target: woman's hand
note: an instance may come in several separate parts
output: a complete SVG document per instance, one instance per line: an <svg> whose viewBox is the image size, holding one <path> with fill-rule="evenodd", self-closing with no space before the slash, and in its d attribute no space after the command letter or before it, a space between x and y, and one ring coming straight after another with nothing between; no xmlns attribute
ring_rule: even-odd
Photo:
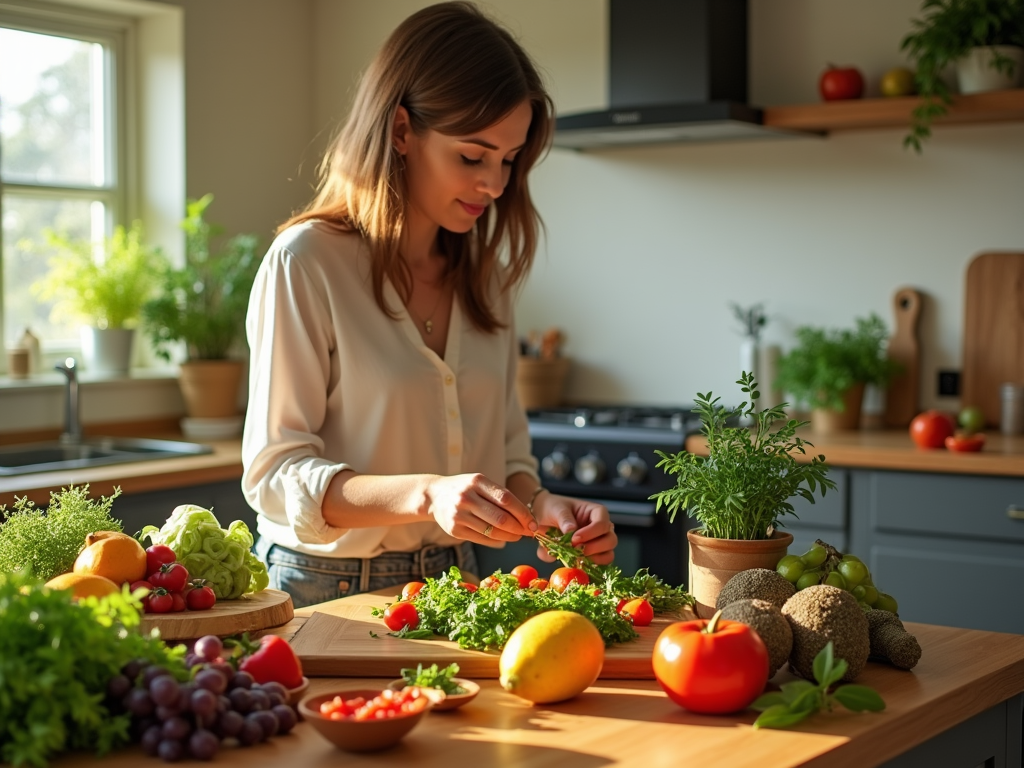
<svg viewBox="0 0 1024 768"><path fill-rule="evenodd" d="M518 541L522 536L531 536L538 527L527 508L512 492L477 473L452 476L439 476L427 485L428 510L439 526L453 537L488 546L494 546L494 542Z"/></svg>
<svg viewBox="0 0 1024 768"><path fill-rule="evenodd" d="M543 492L535 500L534 511L542 528L554 526L563 533L573 531L572 545L583 549L583 554L599 565L613 562L617 537L607 509L601 504ZM545 562L554 562L542 544L538 549L538 557Z"/></svg>

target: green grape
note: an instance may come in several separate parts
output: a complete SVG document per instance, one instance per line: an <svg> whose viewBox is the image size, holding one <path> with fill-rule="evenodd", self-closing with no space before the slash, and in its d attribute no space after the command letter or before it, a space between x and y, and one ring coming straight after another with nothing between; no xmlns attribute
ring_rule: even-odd
<svg viewBox="0 0 1024 768"><path fill-rule="evenodd" d="M805 569L804 563L798 558L794 558L794 561L788 562L780 562L777 567L776 571L788 581L795 584L804 573Z"/></svg>
<svg viewBox="0 0 1024 768"><path fill-rule="evenodd" d="M898 613L898 605L896 600L888 594L879 592L877 599L873 607L880 610L885 610L895 614Z"/></svg>
<svg viewBox="0 0 1024 768"><path fill-rule="evenodd" d="M819 584L821 574L817 571L805 571L801 577L797 580L796 585L797 590L802 590L808 587Z"/></svg>
<svg viewBox="0 0 1024 768"><path fill-rule="evenodd" d="M779 565L791 563L796 562L802 562L799 556L790 554L787 554L778 561L777 566Z"/></svg>
<svg viewBox="0 0 1024 768"><path fill-rule="evenodd" d="M866 577L862 580L861 584L865 586L873 586L873 582L872 577L869 571Z"/></svg>
<svg viewBox="0 0 1024 768"><path fill-rule="evenodd" d="M878 600L879 594L878 590L872 585L866 585L862 582L856 589L860 589L864 591L864 595L860 599L867 604L871 606L874 606Z"/></svg>
<svg viewBox="0 0 1024 768"><path fill-rule="evenodd" d="M837 571L833 571L827 575L824 583L828 585L836 587L845 590L847 589L847 584L845 578Z"/></svg>
<svg viewBox="0 0 1024 768"><path fill-rule="evenodd" d="M863 562L858 557L852 554L848 553L842 556L842 561L848 561Z"/></svg>
<svg viewBox="0 0 1024 768"><path fill-rule="evenodd" d="M842 575L846 582L847 588L851 589L861 583L867 574L867 569L861 561L853 560L842 560L838 566L838 572Z"/></svg>
<svg viewBox="0 0 1024 768"><path fill-rule="evenodd" d="M825 561L827 554L825 548L815 543L807 552L800 556L800 559L809 567L815 568L821 565Z"/></svg>

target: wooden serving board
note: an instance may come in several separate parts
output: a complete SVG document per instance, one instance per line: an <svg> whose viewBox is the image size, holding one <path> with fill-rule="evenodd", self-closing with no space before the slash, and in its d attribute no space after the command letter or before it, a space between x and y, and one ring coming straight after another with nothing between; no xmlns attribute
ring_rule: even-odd
<svg viewBox="0 0 1024 768"><path fill-rule="evenodd" d="M204 611L188 611L160 614L144 614L142 621L142 630L147 633L154 628L158 629L163 640L190 640L209 635L226 636L255 631L283 625L294 617L293 603L290 594L278 590L266 589L234 600L219 601L211 608Z"/></svg>
<svg viewBox="0 0 1024 768"><path fill-rule="evenodd" d="M301 662L305 674L312 677L399 677L401 668L437 663L440 667L458 662L460 676L476 679L499 677L499 653L461 649L456 643L443 638L428 640L410 640L391 637L382 620L371 615L371 607L382 607L393 599L367 593L321 605L289 641ZM657 638L667 625L677 620L695 618L691 612L679 618L657 618L650 626L637 628L640 639L606 649L605 660L600 677L606 679L654 679L651 658Z"/></svg>
<svg viewBox="0 0 1024 768"><path fill-rule="evenodd" d="M885 425L892 427L907 427L919 411L919 351L918 328L922 305L922 295L911 287L897 290L893 300L895 330L889 341L887 356L901 366L902 370L889 384L886 400Z"/></svg>
<svg viewBox="0 0 1024 768"><path fill-rule="evenodd" d="M961 400L964 405L977 405L984 411L987 424L994 426L999 424L1001 411L1000 388L1003 383L1024 384L1024 252L990 252L977 255L969 264L966 277L962 391Z"/></svg>

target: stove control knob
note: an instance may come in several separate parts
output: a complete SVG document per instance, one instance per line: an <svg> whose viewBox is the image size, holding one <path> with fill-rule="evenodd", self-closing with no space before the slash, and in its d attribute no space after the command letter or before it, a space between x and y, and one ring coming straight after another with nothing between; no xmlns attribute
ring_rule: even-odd
<svg viewBox="0 0 1024 768"><path fill-rule="evenodd" d="M543 475L547 478L558 480L564 480L568 477L572 464L568 455L563 451L556 449L550 454L544 457L541 461L541 467Z"/></svg>
<svg viewBox="0 0 1024 768"><path fill-rule="evenodd" d="M577 480L584 485L592 485L600 482L604 479L606 467L604 462L597 453L591 452L577 460L574 467L574 473Z"/></svg>
<svg viewBox="0 0 1024 768"><path fill-rule="evenodd" d="M646 462L638 456L635 452L631 452L627 457L618 462L617 469L618 476L631 485L638 485L642 483L646 480L648 469Z"/></svg>

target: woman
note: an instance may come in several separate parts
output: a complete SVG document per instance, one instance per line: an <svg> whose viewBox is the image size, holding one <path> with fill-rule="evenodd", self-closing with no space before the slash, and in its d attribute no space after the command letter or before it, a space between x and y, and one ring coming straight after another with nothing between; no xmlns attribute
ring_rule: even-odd
<svg viewBox="0 0 1024 768"><path fill-rule="evenodd" d="M407 19L391 35L363 77L349 118L322 163L320 189L307 209L284 224L261 267L250 300L246 329L251 350L250 397L243 441L243 491L260 515L258 553L268 562L273 586L289 591L300 606L439 574L453 565L475 572L472 543L498 547L551 525L573 533L573 542L600 564L613 559L616 536L604 506L547 493L539 484L525 417L515 394L516 341L512 313L513 292L526 276L536 248L539 220L528 193L527 174L550 143L554 109L532 62L512 37L466 2L430 6Z"/></svg>

